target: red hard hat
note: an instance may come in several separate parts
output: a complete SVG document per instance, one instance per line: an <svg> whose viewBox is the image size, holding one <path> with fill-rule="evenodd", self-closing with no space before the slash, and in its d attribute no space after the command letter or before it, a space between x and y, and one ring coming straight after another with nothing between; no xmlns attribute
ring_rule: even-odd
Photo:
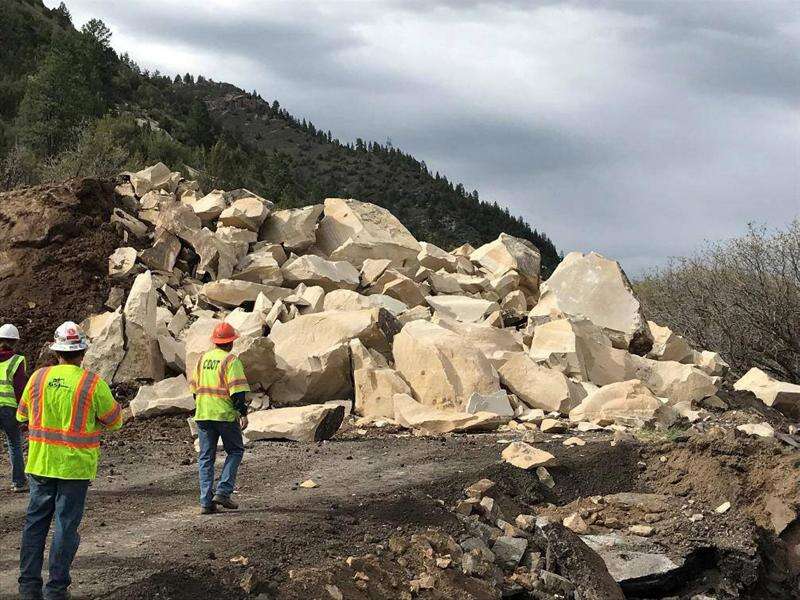
<svg viewBox="0 0 800 600"><path fill-rule="evenodd" d="M239 336L234 327L227 323L224 322L217 325L214 329L211 337L211 341L216 344L226 344L235 341Z"/></svg>

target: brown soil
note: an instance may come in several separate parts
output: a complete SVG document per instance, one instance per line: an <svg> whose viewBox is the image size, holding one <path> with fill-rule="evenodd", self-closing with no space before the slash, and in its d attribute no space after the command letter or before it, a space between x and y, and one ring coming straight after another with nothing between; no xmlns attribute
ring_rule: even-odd
<svg viewBox="0 0 800 600"><path fill-rule="evenodd" d="M663 445L659 442L611 444L606 433L595 436L583 447L565 448L559 439L544 434L536 444L557 456L560 466L549 469L557 486L548 491L533 474L500 463L501 440L519 437L511 432L426 439L372 430L361 436L350 423L331 441L310 445L276 442L259 443L247 452L238 487L240 510L207 517L197 516L196 459L184 417L167 417L129 423L125 431L105 436L101 474L93 485L82 530L83 541L74 567L75 598L150 599L184 599L214 596L236 599L249 597L239 585L248 577L268 599L328 598L322 582L335 582L348 599L384 598L394 584L406 590L415 573L397 567L386 547L393 534L409 535L432 528L460 539L465 528L450 509L467 485L485 476L495 480L502 496L501 509L511 518L519 511L543 514L585 506L591 496L630 491L672 494L671 508L652 541L677 551L710 549L696 563L684 589L699 593L722 581L733 591L746 584L740 596L719 594L717 598L791 598L794 574L776 553L780 540L770 539L751 517L749 506L763 487L795 493L800 467L789 460L790 453L777 452L769 442L732 439L729 446L692 439ZM0 491L0 591L14 589L19 536L26 499ZM713 472L720 457L714 447L752 461L753 468L738 471L740 494L723 494L735 507L723 516L708 515L718 505L713 483L730 480L730 471ZM417 598L489 598L480 583L443 572L439 590L421 590ZM355 587L354 570L344 559L366 555L363 569L372 569L369 582ZM673 468L688 468L695 486L684 495L681 487L668 481ZM682 508L691 498L708 516L699 523L689 523ZM639 524L643 515L608 512L626 525ZM321 486L308 491L297 485L310 477ZM691 598L679 590L649 597ZM762 468L772 456L775 472ZM243 555L246 567L230 560ZM764 574L781 574L777 583Z"/></svg>
<svg viewBox="0 0 800 600"><path fill-rule="evenodd" d="M51 339L55 328L67 319L79 322L91 314L101 311L110 287L107 272L107 258L121 242L108 221L114 202L113 184L92 179L82 179L0 193L0 322L11 322L17 325L23 338L20 347L31 363L36 360L44 344Z"/></svg>

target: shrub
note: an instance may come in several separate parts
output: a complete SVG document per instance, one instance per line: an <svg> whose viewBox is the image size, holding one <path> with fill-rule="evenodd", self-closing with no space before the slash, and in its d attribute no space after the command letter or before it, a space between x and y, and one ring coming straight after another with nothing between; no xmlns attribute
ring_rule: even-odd
<svg viewBox="0 0 800 600"><path fill-rule="evenodd" d="M724 242L711 243L692 256L675 259L665 268L650 273L635 285L647 315L655 321L668 326L700 347L719 350L730 364L734 373L741 374L753 366L758 367L790 382L800 383L800 219L796 219L784 230L772 231L763 226L749 225L747 235Z"/></svg>

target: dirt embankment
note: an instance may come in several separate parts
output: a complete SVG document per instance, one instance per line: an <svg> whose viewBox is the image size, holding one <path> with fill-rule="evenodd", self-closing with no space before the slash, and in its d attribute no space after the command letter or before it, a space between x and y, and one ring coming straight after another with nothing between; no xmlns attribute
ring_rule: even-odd
<svg viewBox="0 0 800 600"><path fill-rule="evenodd" d="M20 349L31 363L35 362L43 345L52 338L54 329L65 320L80 321L91 314L100 311L107 297L110 285L107 276L107 258L121 242L109 221L114 202L113 183L94 179L81 179L0 193L0 322L11 322L18 326L23 338Z"/></svg>

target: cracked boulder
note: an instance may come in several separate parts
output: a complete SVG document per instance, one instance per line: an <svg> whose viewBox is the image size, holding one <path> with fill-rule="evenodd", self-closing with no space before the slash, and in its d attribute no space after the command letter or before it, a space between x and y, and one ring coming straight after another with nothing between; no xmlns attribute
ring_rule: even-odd
<svg viewBox="0 0 800 600"><path fill-rule="evenodd" d="M586 318L596 325L602 327L616 347L626 349L635 354L644 355L652 349L653 339L639 301L635 296L629 281L619 263L593 252L586 254L572 252L565 257L542 287L539 301L530 313L531 317L546 317L554 311L567 315Z"/></svg>
<svg viewBox="0 0 800 600"><path fill-rule="evenodd" d="M787 416L796 420L800 420L800 385L780 381L773 378L760 369L753 366L744 376L734 383L734 390L750 391L763 403L778 410Z"/></svg>
<svg viewBox="0 0 800 600"><path fill-rule="evenodd" d="M496 372L487 358L466 340L448 329L424 320L417 320L406 324L394 340L393 351L395 367L411 387L414 397L424 405L448 409L462 409L473 393L491 394L500 390L499 380Z"/></svg>
<svg viewBox="0 0 800 600"><path fill-rule="evenodd" d="M289 252L303 252L316 243L316 227L323 210L324 206L320 204L300 208L277 211L271 214L265 221L261 229L259 239L270 243L281 244Z"/></svg>
<svg viewBox="0 0 800 600"><path fill-rule="evenodd" d="M355 290L359 286L360 280L360 273L351 263L344 261L330 261L315 255L309 254L289 260L281 266L281 270L284 279L288 285L297 285L301 283L311 286L321 286L326 293L339 289Z"/></svg>
<svg viewBox="0 0 800 600"><path fill-rule="evenodd" d="M360 268L366 259L390 259L393 267L409 267L417 265L417 257L422 248L417 241L400 221L386 209L373 204L350 199L327 198L324 203L324 216L319 225L317 232L317 242L321 249L333 260L345 260Z"/></svg>

